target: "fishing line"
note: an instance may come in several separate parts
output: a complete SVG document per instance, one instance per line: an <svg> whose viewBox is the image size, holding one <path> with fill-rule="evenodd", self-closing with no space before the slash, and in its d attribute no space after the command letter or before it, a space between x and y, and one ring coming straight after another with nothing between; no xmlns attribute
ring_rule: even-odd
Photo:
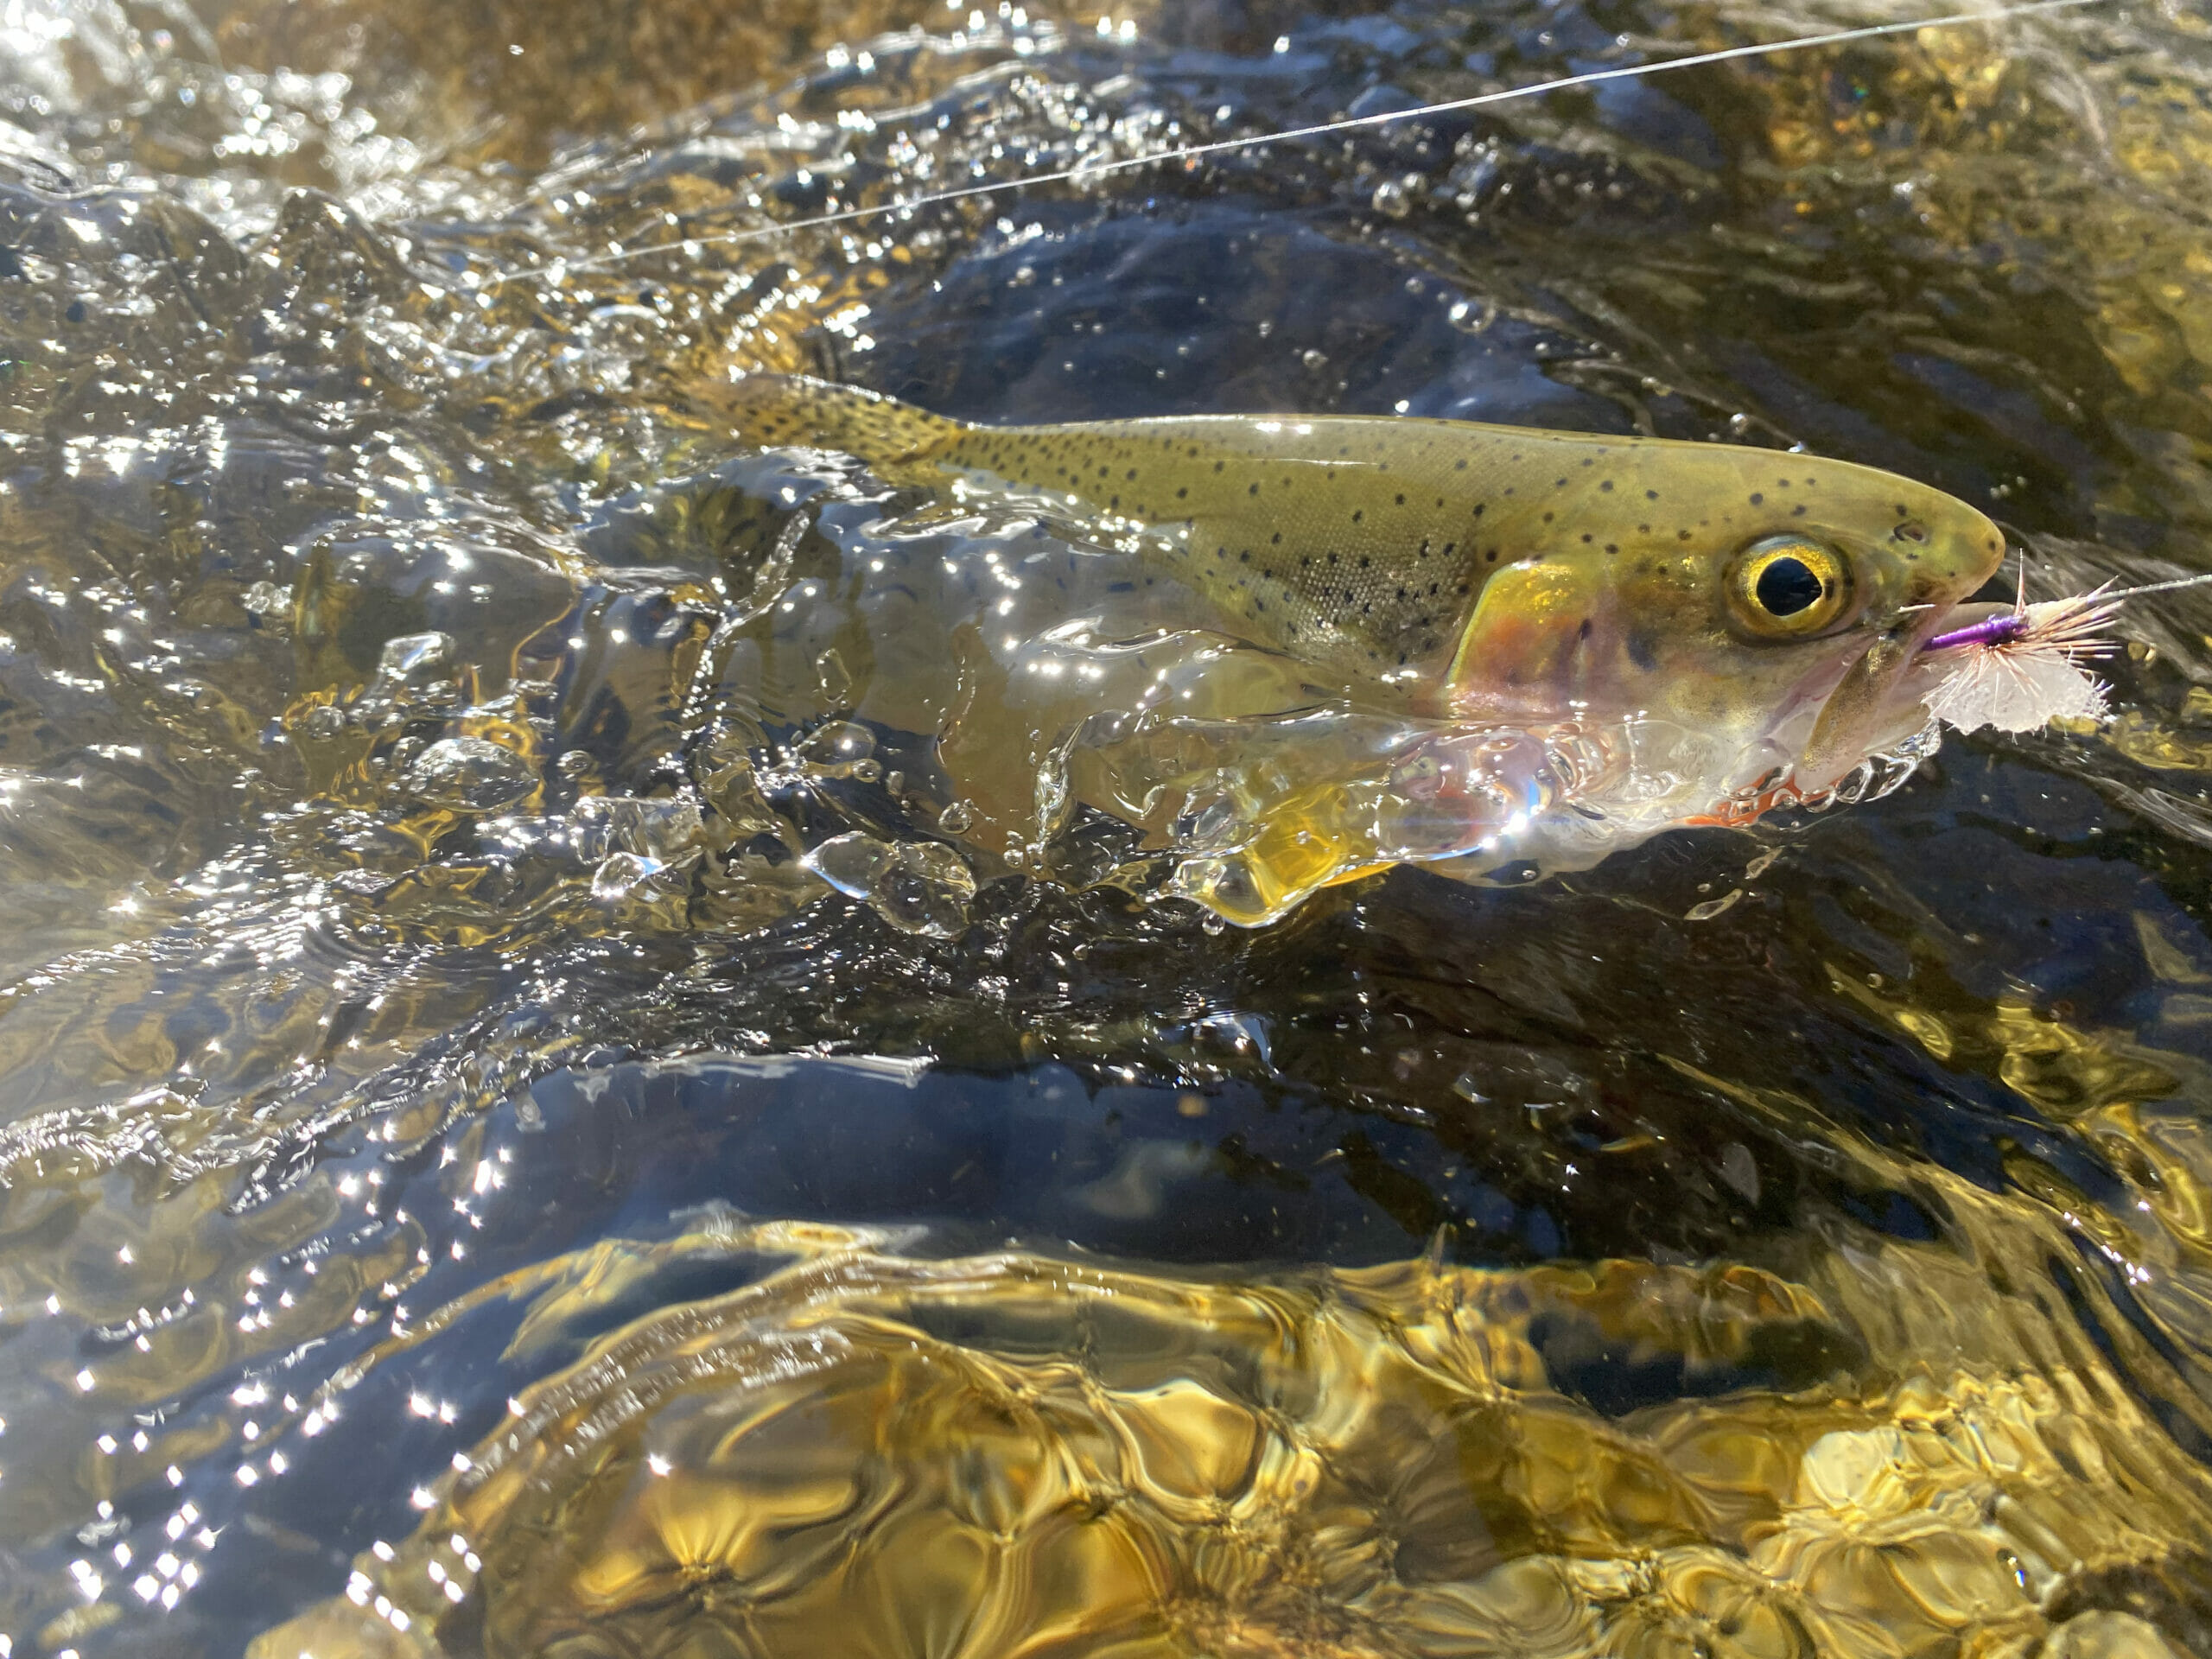
<svg viewBox="0 0 2212 1659"><path fill-rule="evenodd" d="M1314 138L1513 101L1558 91L1637 79L1658 73L1946 27L1989 24L2027 15L2101 3L2101 0L2032 0L1995 10L1956 12L1929 18L1893 22L1764 43L1716 49L1646 63L1588 71L1541 82L1392 111L1201 143L1147 155L1097 162L900 199L740 231L683 238L575 263L561 262L557 271L517 273L484 283L484 292L512 282L540 281L554 283L661 253L716 245L736 245L798 232L851 223L1043 185L1093 179L1141 168L1188 162L1280 143Z"/></svg>
<svg viewBox="0 0 2212 1659"><path fill-rule="evenodd" d="M2118 601L2148 594L2205 585L2212 582L2212 572L2187 577L2173 579L2123 589L2102 591L2094 596L2101 600Z"/></svg>

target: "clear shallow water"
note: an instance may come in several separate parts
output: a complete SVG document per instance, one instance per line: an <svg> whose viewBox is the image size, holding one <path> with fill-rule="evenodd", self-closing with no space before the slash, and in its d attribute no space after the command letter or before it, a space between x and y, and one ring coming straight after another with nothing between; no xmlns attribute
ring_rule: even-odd
<svg viewBox="0 0 2212 1659"><path fill-rule="evenodd" d="M1786 443L1897 467L1990 507L2064 588L2202 568L2207 522L2207 41L2193 13L2124 7L1719 70L843 231L656 257L550 287L499 277L925 184L1300 121L1869 14L1406 5L1387 14L1254 5L1017 21L930 9L702 10L17 7L6 12L0 741L10 926L0 933L0 1625L16 1654L746 1653L2212 1653L2206 916L2212 602L2185 593L2134 615L2109 730L1948 747L1894 797L1794 825L1671 836L1584 874L1490 892L1408 871L1322 893L1260 932L921 852L960 838L911 751L942 655L894 616L851 639L777 634L793 590L881 544L972 568L1007 524L941 512L835 462L734 450L702 393L732 362L830 373L971 418L1022 422L1238 408L1417 412ZM738 616L791 596L747 677L726 671ZM1085 879L1127 853L1103 828L1065 850ZM852 835L842 886L832 892L798 854Z"/></svg>

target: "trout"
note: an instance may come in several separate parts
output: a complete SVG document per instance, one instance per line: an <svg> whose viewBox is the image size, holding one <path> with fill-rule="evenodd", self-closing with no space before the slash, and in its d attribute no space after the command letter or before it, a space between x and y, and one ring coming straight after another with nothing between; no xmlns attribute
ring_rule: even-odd
<svg viewBox="0 0 2212 1659"><path fill-rule="evenodd" d="M1113 526L1145 530L1155 560L1217 613L1192 620L1388 694L1414 715L1462 727L1529 730L1643 720L1698 734L1710 753L1732 758L1670 805L1671 822L1743 821L1772 803L1812 796L1926 728L1932 677L1920 651L2001 563L2005 537L1986 516L1939 490L1860 464L1731 445L1542 430L1405 416L1198 416L1026 427L969 425L869 392L798 378L755 374L716 389L714 404L748 444L826 448L859 457L888 481L1022 491Z"/></svg>

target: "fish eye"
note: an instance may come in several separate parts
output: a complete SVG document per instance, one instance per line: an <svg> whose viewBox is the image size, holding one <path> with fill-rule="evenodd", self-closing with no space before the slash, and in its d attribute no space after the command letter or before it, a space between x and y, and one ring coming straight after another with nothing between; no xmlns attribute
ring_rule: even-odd
<svg viewBox="0 0 2212 1659"><path fill-rule="evenodd" d="M1836 621L1848 603L1850 585L1847 563L1834 550L1802 537L1787 535L1768 537L1752 544L1738 557L1729 582L1732 609L1747 631L1765 638L1797 639L1821 633Z"/></svg>
<svg viewBox="0 0 2212 1659"><path fill-rule="evenodd" d="M1784 553L1763 563L1752 587L1753 596L1762 609L1770 615L1785 618L1797 614L1817 603L1824 594L1821 578L1806 562Z"/></svg>

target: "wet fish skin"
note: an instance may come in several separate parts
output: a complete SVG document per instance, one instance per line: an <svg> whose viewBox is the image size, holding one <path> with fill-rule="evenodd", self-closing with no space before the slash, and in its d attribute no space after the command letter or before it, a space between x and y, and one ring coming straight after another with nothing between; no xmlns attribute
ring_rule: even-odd
<svg viewBox="0 0 2212 1659"><path fill-rule="evenodd" d="M718 391L715 402L749 442L836 447L899 479L995 480L1167 533L1164 558L1243 636L1356 679L1399 688L1424 713L1518 721L1642 712L1754 743L1788 724L1805 768L1836 774L1921 722L1901 687L1920 641L2002 561L2004 536L1985 515L1933 487L1854 463L1742 447L1387 416L1211 416L995 429L956 422L874 394L794 377L754 375ZM1810 566L1822 586L1813 608L1786 618L1764 612L1748 576L1777 554Z"/></svg>

